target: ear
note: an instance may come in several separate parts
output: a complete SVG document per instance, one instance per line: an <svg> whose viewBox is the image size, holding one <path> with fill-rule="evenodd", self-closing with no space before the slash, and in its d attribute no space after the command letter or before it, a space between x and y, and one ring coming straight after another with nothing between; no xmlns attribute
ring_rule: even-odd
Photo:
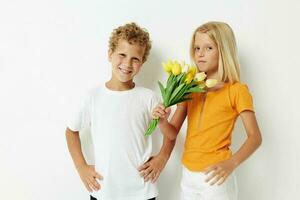
<svg viewBox="0 0 300 200"><path fill-rule="evenodd" d="M110 63L112 59L112 57L113 51L110 49L108 51L108 59Z"/></svg>

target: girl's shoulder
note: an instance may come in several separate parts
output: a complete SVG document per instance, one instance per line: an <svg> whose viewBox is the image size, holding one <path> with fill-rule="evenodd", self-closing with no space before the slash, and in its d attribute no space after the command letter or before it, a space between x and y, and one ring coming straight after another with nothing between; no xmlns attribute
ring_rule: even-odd
<svg viewBox="0 0 300 200"><path fill-rule="evenodd" d="M240 104L244 102L252 102L252 95L248 88L247 84L239 82L234 82L236 83L230 83L228 87L229 96L232 103L232 105Z"/></svg>
<svg viewBox="0 0 300 200"><path fill-rule="evenodd" d="M253 102L252 95L249 90L247 84L239 82L235 82L235 83L230 84L228 88L229 88L229 96L231 103L232 107L237 110L238 113L240 113L245 110L249 110L253 111L254 110L253 106Z"/></svg>
<svg viewBox="0 0 300 200"><path fill-rule="evenodd" d="M249 89L247 84L240 82L236 82L234 83L230 83L228 84L228 88L230 91L230 93L237 94L243 92L241 93L245 92L249 92Z"/></svg>

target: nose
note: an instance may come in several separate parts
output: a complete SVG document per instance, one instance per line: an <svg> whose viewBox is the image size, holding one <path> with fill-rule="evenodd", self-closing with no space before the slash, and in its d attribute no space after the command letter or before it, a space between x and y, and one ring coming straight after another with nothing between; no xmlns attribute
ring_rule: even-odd
<svg viewBox="0 0 300 200"><path fill-rule="evenodd" d="M203 49L199 49L201 50L197 51L197 56L202 57L204 57L205 53Z"/></svg>
<svg viewBox="0 0 300 200"><path fill-rule="evenodd" d="M130 59L126 59L123 61L123 65L127 66L125 67L130 67L131 65L131 60Z"/></svg>

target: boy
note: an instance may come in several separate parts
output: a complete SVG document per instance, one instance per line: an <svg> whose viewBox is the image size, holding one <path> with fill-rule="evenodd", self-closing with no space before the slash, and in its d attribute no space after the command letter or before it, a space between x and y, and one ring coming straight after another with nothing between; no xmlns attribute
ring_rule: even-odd
<svg viewBox="0 0 300 200"><path fill-rule="evenodd" d="M91 91L86 99L84 104L78 113L70 123L66 131L66 135L69 151L82 181L87 189L91 194L91 199L106 200L142 200L155 199L158 193L155 183L166 163L174 146L175 141L164 138L163 146L157 156L151 157L152 149L152 141L151 137L145 137L144 134L151 119L151 113L158 100L152 91L142 87L136 86L133 80L138 73L143 64L147 59L151 46L149 34L134 23L130 23L115 29L110 37L108 57L112 67L112 74L111 79L102 86ZM94 147L95 161L95 166L87 165L82 153L79 136L79 131L88 126L90 127Z"/></svg>

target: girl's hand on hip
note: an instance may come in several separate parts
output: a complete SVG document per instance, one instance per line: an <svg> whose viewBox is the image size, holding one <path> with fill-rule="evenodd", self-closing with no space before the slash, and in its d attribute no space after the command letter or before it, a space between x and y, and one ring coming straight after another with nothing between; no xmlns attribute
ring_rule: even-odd
<svg viewBox="0 0 300 200"><path fill-rule="evenodd" d="M204 172L207 176L207 178L205 181L210 183L210 185L213 185L217 183L220 185L225 182L225 181L228 177L233 171L236 167L233 162L231 159L227 160L211 166L207 168Z"/></svg>

